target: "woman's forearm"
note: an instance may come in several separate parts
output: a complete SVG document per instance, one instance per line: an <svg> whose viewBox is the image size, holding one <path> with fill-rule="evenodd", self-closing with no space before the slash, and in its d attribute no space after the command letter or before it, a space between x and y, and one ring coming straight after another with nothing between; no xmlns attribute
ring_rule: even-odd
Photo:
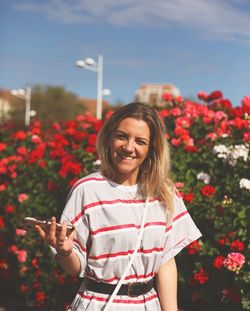
<svg viewBox="0 0 250 311"><path fill-rule="evenodd" d="M178 310L177 303L177 270L175 260L176 259L172 259L160 267L156 275L156 280L158 297L159 297L161 308L162 311L176 311Z"/></svg>

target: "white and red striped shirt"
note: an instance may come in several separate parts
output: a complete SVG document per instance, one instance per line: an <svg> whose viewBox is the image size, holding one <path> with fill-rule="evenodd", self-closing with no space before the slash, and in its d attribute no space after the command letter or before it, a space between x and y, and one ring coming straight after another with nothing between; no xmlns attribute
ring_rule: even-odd
<svg viewBox="0 0 250 311"><path fill-rule="evenodd" d="M138 185L130 186L120 185L106 178L97 172L80 179L72 188L69 194L66 206L63 212L61 221L65 220L76 227L76 238L74 242L74 251L79 257L81 264L80 278L86 276L92 279L110 284L116 284L121 277L128 263L129 257L134 250L137 239L145 205L145 199L136 195ZM166 211L165 205L156 198L151 198L147 206L148 210L145 226L142 245L128 274L124 283L141 282L149 281L157 272L160 266L170 260L182 249L193 241L199 238L201 234L189 214L181 198L176 195L174 199L174 214L172 223L167 226ZM117 311L123 308L127 310L146 310L157 311L161 310L156 291L153 289L146 294L137 297L117 296L112 304L112 310ZM102 310L109 296L84 290L84 281L71 306L72 310L84 310L93 311Z"/></svg>

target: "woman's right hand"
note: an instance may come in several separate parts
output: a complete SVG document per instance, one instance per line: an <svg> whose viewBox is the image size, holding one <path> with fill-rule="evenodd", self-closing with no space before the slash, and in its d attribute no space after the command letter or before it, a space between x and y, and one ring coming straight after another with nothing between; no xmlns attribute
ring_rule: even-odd
<svg viewBox="0 0 250 311"><path fill-rule="evenodd" d="M75 231L71 232L69 236L66 235L67 231L67 226L66 222L62 222L62 227L60 231L56 230L56 219L57 218L53 217L51 219L51 223L50 228L48 231L44 231L39 225L36 225L35 228L38 233L41 237L43 239L51 246L55 248L58 254L65 257L69 256L72 252L73 248L73 241L75 237Z"/></svg>

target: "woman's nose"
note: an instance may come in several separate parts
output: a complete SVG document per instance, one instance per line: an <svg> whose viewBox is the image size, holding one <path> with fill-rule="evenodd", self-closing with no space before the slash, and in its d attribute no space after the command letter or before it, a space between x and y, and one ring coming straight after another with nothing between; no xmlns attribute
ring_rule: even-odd
<svg viewBox="0 0 250 311"><path fill-rule="evenodd" d="M127 140L126 144L124 145L124 149L127 151L133 151L134 149L134 147L135 145L133 140Z"/></svg>

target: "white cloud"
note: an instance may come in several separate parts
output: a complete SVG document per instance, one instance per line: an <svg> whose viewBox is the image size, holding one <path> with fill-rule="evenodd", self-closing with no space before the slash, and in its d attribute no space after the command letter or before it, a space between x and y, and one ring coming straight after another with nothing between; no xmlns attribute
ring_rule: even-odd
<svg viewBox="0 0 250 311"><path fill-rule="evenodd" d="M239 41L245 43L249 43L250 35L250 12L245 9L246 0L157 0L153 1L149 0L69 0L48 0L38 4L35 0L14 5L16 9L34 12L39 12L45 14L49 19L64 23L92 23L100 21L109 23L119 26L125 26L146 25L150 27L164 26L179 26L196 31L204 38Z"/></svg>

